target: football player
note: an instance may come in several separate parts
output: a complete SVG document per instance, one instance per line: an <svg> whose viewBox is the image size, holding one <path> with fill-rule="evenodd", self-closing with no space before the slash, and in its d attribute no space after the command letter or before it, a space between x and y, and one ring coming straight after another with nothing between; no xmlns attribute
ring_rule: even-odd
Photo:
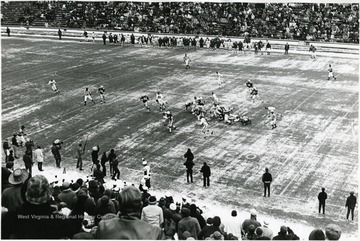
<svg viewBox="0 0 360 241"><path fill-rule="evenodd" d="M104 102L105 104L105 99L104 94L105 90L103 86L102 85L98 88L97 92L99 92L100 96L101 103L103 103Z"/></svg>
<svg viewBox="0 0 360 241"><path fill-rule="evenodd" d="M56 82L54 79L52 79L47 83L50 85L51 85L52 90L56 92L57 94L59 91L57 87Z"/></svg>
<svg viewBox="0 0 360 241"><path fill-rule="evenodd" d="M330 78L334 78L332 79L336 80L336 78L333 73L333 70L330 64L329 63L328 74L328 79L326 80L330 80Z"/></svg>
<svg viewBox="0 0 360 241"><path fill-rule="evenodd" d="M86 105L87 99L90 99L95 105L95 101L92 99L91 94L91 93L87 87L84 92L84 105Z"/></svg>
<svg viewBox="0 0 360 241"><path fill-rule="evenodd" d="M146 95L144 95L140 97L140 99L143 103L148 112L150 112L150 107L148 105L149 97Z"/></svg>
<svg viewBox="0 0 360 241"><path fill-rule="evenodd" d="M174 119L172 113L170 111L166 111L163 113L163 117L166 121L167 119L167 126L169 130L169 133L173 132L172 131L172 129L176 129L176 128L173 123L174 123ZM166 123L165 124L166 126Z"/></svg>
<svg viewBox="0 0 360 241"><path fill-rule="evenodd" d="M190 68L190 64L191 60L190 59L187 55L186 53L183 59L185 64L185 69L186 69Z"/></svg>
<svg viewBox="0 0 360 241"><path fill-rule="evenodd" d="M165 101L163 95L159 92L157 92L156 97L156 101L159 105L160 112L161 111L165 110Z"/></svg>

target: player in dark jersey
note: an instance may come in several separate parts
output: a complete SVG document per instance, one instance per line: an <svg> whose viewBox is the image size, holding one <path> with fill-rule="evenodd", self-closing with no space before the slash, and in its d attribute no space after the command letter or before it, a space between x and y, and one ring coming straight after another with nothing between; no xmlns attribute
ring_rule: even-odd
<svg viewBox="0 0 360 241"><path fill-rule="evenodd" d="M104 102L105 104L105 99L104 95L105 89L102 85L98 88L97 92L99 92L100 96L101 103L103 103Z"/></svg>
<svg viewBox="0 0 360 241"><path fill-rule="evenodd" d="M326 80L330 80L330 78L334 78L332 79L336 80L336 77L334 75L333 70L330 64L329 63L328 74L328 79Z"/></svg>
<svg viewBox="0 0 360 241"><path fill-rule="evenodd" d="M261 102L263 102L265 101L261 99L259 95L259 92L254 86L251 90L250 94L253 101L254 103L256 98L257 99L261 100Z"/></svg>
<svg viewBox="0 0 360 241"><path fill-rule="evenodd" d="M149 101L149 97L146 95L142 96L141 95L140 99L143 103L145 107L148 111L149 113L150 111L150 107L149 107L147 102Z"/></svg>
<svg viewBox="0 0 360 241"><path fill-rule="evenodd" d="M173 129L177 129L176 128L173 124L174 123L174 119L172 113L170 111L167 111L163 112L163 117L165 120L166 121L167 121L167 124L166 123L163 125L168 125L167 126L169 130L169 133L171 133Z"/></svg>

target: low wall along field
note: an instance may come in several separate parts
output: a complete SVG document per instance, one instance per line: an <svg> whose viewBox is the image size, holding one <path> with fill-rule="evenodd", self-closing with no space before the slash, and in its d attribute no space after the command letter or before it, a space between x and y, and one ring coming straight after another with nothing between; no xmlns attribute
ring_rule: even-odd
<svg viewBox="0 0 360 241"><path fill-rule="evenodd" d="M86 43L73 40L61 41L54 39L2 37L2 138L11 137L21 125L25 125L36 145L42 146L46 155L44 169L55 171L55 163L50 151L51 144L56 138L64 141L62 166L74 172L76 163L75 152L77 145L88 137L88 146L85 156L84 173L90 174L91 162L91 147L99 143L101 152L114 148L120 156L121 179L138 184L141 177L141 158L145 158L151 165L153 191L169 190L180 195L187 195L200 202L236 208L245 211L253 207L262 215L315 227L323 228L329 223L336 223L342 228L344 237L357 238L357 222L350 223L346 221L345 201L351 190L358 196L358 103L359 59L340 57L330 53L312 60L308 54L295 54L283 55L282 51L264 55L248 52L243 54L222 50L209 51L205 49L190 50L179 48L174 49L105 45L100 42ZM212 103L211 92L216 93L222 105L233 108L233 114L244 113L253 121L251 125L243 126L238 123L229 125L208 116L209 128L213 133L203 134L195 116L184 110L185 104L196 96L202 96L205 101L205 107L210 108ZM155 93L162 92L167 102L167 109L173 113L177 129L170 133L162 123L162 115L155 100ZM183 155L189 147L195 155L194 184L187 184ZM265 124L267 113L264 106L274 106L283 116L279 120L276 129L272 130ZM267 166L274 179L271 189L273 195L269 198L264 198L261 177ZM325 217L317 214L317 196L324 186L329 197ZM200 168L205 160L210 165L212 172L210 189L203 189ZM248 79L252 80L264 102L250 100L245 83ZM84 107L83 94L86 86L92 91L96 104L88 102ZM106 103L101 104L96 90L102 84L105 89ZM151 112L147 112L139 98L145 94L149 96ZM327 69L330 63L338 79L327 81ZM61 93L53 92L47 82L53 78L58 84ZM183 60L185 52L191 58L191 69L185 70ZM219 71L225 83L219 86L215 71ZM307 237L309 233L295 228L295 232L301 237ZM20 158L16 165L22 166Z"/></svg>

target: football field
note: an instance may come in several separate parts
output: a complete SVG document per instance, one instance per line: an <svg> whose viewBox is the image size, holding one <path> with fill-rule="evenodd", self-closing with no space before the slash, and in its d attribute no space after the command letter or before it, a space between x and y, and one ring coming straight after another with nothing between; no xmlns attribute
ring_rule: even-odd
<svg viewBox="0 0 360 241"><path fill-rule="evenodd" d="M5 38L1 39L2 64L2 138L10 137L24 124L35 144L44 147L45 161L44 166L56 166L50 151L51 143L56 139L64 140L63 157L63 166L74 170L76 164L75 151L78 144L88 138L85 165L85 170L91 172L91 147L98 144L101 152L114 148L120 156L121 178L138 184L142 174L142 157L151 164L152 184L156 190L169 190L202 200L208 200L245 209L254 207L260 212L286 219L292 219L322 227L329 223L337 223L347 234L357 231L357 222L350 224L345 221L345 201L351 190L358 196L358 137L359 63L357 59L319 56L314 60L308 55L273 53L269 55L237 54L223 50L209 51L205 49L200 50L147 48L107 45L69 41ZM203 96L207 110L212 106L212 92L216 93L222 105L233 108L233 114L244 113L252 120L252 125L242 126L239 122L230 125L208 116L209 132L204 136L195 116L184 110L185 103L197 96ZM167 109L173 113L176 129L171 133L163 126L162 115L155 100L155 93L161 91L168 102ZM183 154L190 147L195 156L194 183L187 185ZM264 106L274 106L284 116L279 119L276 129L272 130L265 124L267 113ZM261 177L267 166L274 179L271 188L272 194L271 198L264 198ZM326 217L319 217L317 213L317 196L323 186L328 194ZM210 189L203 189L200 169L203 162L208 162L212 172ZM248 79L252 80L264 102L251 102L245 83ZM88 102L84 107L84 91L88 86L96 103ZM150 98L150 112L146 111L139 98L146 93ZM331 64L338 79L327 81L327 68ZM106 102L101 104L97 90L100 85L104 85ZM56 80L61 93L54 93L48 83L51 78ZM185 52L191 58L191 69L185 70L183 60ZM215 71L219 71L223 76L225 83L219 86Z"/></svg>

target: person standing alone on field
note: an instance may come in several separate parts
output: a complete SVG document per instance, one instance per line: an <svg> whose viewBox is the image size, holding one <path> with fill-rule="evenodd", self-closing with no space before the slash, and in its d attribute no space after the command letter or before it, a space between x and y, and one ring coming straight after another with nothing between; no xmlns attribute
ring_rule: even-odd
<svg viewBox="0 0 360 241"><path fill-rule="evenodd" d="M285 45L285 54L288 54L289 48L289 44L287 42Z"/></svg>
<svg viewBox="0 0 360 241"><path fill-rule="evenodd" d="M268 192L268 197L270 197L270 185L272 181L272 176L269 172L268 168L265 168L265 172L262 177L262 181L264 184L264 197L266 197L266 192Z"/></svg>
<svg viewBox="0 0 360 241"><path fill-rule="evenodd" d="M322 193L321 191L318 195L319 205L319 215L321 212L321 207L323 211L323 214L325 214L325 201L327 198L327 193L325 192L325 188L322 188Z"/></svg>
<svg viewBox="0 0 360 241"><path fill-rule="evenodd" d="M82 161L82 156L85 152L85 147L84 149L81 143L78 146L78 147L76 151L77 163L76 168L80 168L80 171L83 170L82 165L83 164Z"/></svg>
<svg viewBox="0 0 360 241"><path fill-rule="evenodd" d="M203 185L204 187L208 187L210 186L210 182L211 170L209 166L208 166L206 162L205 161L200 171L202 174L203 172Z"/></svg>
<svg viewBox="0 0 360 241"><path fill-rule="evenodd" d="M354 197L354 193L352 190L350 193L350 196L347 198L345 207L349 208L348 209L347 214L347 220L349 217L350 212L351 212L352 222L354 219L354 211L356 204L357 200L355 195Z"/></svg>
<svg viewBox="0 0 360 241"><path fill-rule="evenodd" d="M184 158L186 158L186 162L184 164L186 167L187 179L187 183L189 183L190 182L189 179L190 178L192 184L193 182L193 171L192 169L194 165L195 165L193 161L194 157L193 153L192 153L190 148L189 147L187 151L184 155Z"/></svg>
<svg viewBox="0 0 360 241"><path fill-rule="evenodd" d="M58 139L56 140L55 140L51 149L51 151L55 159L56 163L56 167L60 168L61 159L60 150L62 147L60 146L64 143L59 141L61 140Z"/></svg>
<svg viewBox="0 0 360 241"><path fill-rule="evenodd" d="M9 38L10 36L10 28L8 27L6 28L6 32L8 36Z"/></svg>

